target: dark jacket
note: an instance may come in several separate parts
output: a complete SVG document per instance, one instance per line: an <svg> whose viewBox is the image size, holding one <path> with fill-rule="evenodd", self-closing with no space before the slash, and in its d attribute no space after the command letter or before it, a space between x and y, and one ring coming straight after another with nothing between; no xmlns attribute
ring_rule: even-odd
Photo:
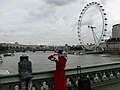
<svg viewBox="0 0 120 90"><path fill-rule="evenodd" d="M18 64L18 71L21 77L21 79L33 78L32 77L32 65L30 61L26 59L24 59L20 60L20 62Z"/></svg>

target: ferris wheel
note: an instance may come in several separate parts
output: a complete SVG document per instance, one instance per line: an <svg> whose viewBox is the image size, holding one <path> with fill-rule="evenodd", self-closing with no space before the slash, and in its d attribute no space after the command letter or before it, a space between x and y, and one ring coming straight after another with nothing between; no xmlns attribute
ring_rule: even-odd
<svg viewBox="0 0 120 90"><path fill-rule="evenodd" d="M78 27L77 28L78 32L76 33L78 33L79 43L82 45L88 44L89 43L84 41L86 40L85 39L88 37L88 41L89 39L93 40L89 42L90 43L94 43L92 44L96 46L98 45L102 42L106 41L105 40L106 33L107 29L107 24L108 26L107 22L106 13L104 11L106 10L104 9L103 8L99 3L95 2L92 2L88 4L83 8L81 13L80 14L78 21ZM89 24L91 23L87 24L86 25L82 23L84 23L84 16L89 9L90 8L92 7L96 9L97 9L100 14L99 16L101 17L101 24L100 22L101 26L101 29L96 27L97 26L91 25ZM85 29L81 27L86 27L86 31L87 30L85 33ZM90 36L90 33L92 37L90 38L87 36ZM90 22L89 19L92 19L90 18L86 19ZM91 14L95 14L97 13L93 13ZM97 21L95 20L94 20L95 22ZM98 19L99 21L99 18Z"/></svg>

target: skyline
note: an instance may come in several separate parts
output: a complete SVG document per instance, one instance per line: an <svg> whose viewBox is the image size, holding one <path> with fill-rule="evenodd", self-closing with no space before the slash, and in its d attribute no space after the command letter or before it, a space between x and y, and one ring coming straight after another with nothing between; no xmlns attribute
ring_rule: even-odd
<svg viewBox="0 0 120 90"><path fill-rule="evenodd" d="M91 2L99 2L103 7L104 8L107 15L106 15L108 19L108 25L107 29L108 29L107 33L107 37L111 37L112 27L115 24L120 23L120 16L119 18L120 13L119 7L120 1L118 0L114 1L110 0L79 0L81 1L75 0L18 0L0 0L0 42L4 42L9 43L14 42L18 42L22 44L29 44L58 45L66 45L64 44L72 45L79 44L78 36L77 31L77 24L78 18L83 8L87 4ZM100 13L95 14L93 13L98 11L97 10L96 8L90 8L92 9L88 10L88 13L85 13L85 18L88 20L87 23L93 22L93 23L97 21L97 22L101 22L101 20L97 20L98 17L100 17ZM93 16L92 20L91 17L91 16Z"/></svg>

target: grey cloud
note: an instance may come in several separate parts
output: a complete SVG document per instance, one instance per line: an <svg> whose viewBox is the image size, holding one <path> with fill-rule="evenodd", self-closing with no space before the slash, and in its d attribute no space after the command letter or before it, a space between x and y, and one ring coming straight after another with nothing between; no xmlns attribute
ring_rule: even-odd
<svg viewBox="0 0 120 90"><path fill-rule="evenodd" d="M77 0L45 0L46 3L54 5L59 6L65 5L76 1Z"/></svg>
<svg viewBox="0 0 120 90"><path fill-rule="evenodd" d="M105 5L106 5L109 0L100 0L101 3Z"/></svg>
<svg viewBox="0 0 120 90"><path fill-rule="evenodd" d="M19 6L18 0L16 3L18 4L13 4L5 5L5 7L3 7L7 9L1 9L0 13L1 18L0 19L0 27L1 25L0 33L1 41L2 39L5 41L13 41L11 42L17 41L20 43L29 43L29 42L34 44L40 42L38 43L52 44L50 45L54 44L56 45L68 43L69 44L74 44L79 43L77 35L77 25L78 15L81 11L82 8L88 3L94 1L92 0L31 0L31 4L28 0L24 2L19 0L20 4ZM99 21L97 18L97 14L101 15L91 8L90 8L86 11L90 11L88 13L86 12L83 19L82 25L84 25L82 30L86 31L91 31L89 30L88 29L88 25L93 25L98 23L100 25ZM104 5L104 4L109 3L105 0L95 0L97 1ZM84 30L84 26L86 26L85 29L86 30ZM88 10L91 9L91 11ZM9 7L12 6L11 8ZM21 6L22 4L22 8ZM12 31L13 29L13 33Z"/></svg>
<svg viewBox="0 0 120 90"><path fill-rule="evenodd" d="M47 17L55 12L55 8L53 8L53 7L49 5L50 6L45 5L47 6L41 6L37 8L30 11L29 14L33 16L42 17L40 18Z"/></svg>

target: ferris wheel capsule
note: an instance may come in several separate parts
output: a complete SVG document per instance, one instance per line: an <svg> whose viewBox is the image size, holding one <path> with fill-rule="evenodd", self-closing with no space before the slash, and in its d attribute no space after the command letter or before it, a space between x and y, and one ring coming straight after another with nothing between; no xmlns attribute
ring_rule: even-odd
<svg viewBox="0 0 120 90"><path fill-rule="evenodd" d="M94 3L97 4L97 2Z"/></svg>
<svg viewBox="0 0 120 90"><path fill-rule="evenodd" d="M101 4L97 3L98 6Z"/></svg>
<svg viewBox="0 0 120 90"><path fill-rule="evenodd" d="M107 18L104 19L107 20Z"/></svg>
<svg viewBox="0 0 120 90"><path fill-rule="evenodd" d="M107 29L104 30L107 31Z"/></svg>
<svg viewBox="0 0 120 90"><path fill-rule="evenodd" d="M106 26L109 24L105 23L105 27Z"/></svg>
<svg viewBox="0 0 120 90"><path fill-rule="evenodd" d="M104 41L104 39L101 39L101 41Z"/></svg>
<svg viewBox="0 0 120 90"><path fill-rule="evenodd" d="M105 9L102 9L102 11L105 11Z"/></svg>
<svg viewBox="0 0 120 90"><path fill-rule="evenodd" d="M106 13L103 14L106 15Z"/></svg>
<svg viewBox="0 0 120 90"><path fill-rule="evenodd" d="M81 18L81 16L78 17Z"/></svg>
<svg viewBox="0 0 120 90"><path fill-rule="evenodd" d="M84 11L84 9L81 10Z"/></svg>
<svg viewBox="0 0 120 90"><path fill-rule="evenodd" d="M79 30L78 33L80 33Z"/></svg>
<svg viewBox="0 0 120 90"><path fill-rule="evenodd" d="M89 6L89 4L86 5Z"/></svg>

